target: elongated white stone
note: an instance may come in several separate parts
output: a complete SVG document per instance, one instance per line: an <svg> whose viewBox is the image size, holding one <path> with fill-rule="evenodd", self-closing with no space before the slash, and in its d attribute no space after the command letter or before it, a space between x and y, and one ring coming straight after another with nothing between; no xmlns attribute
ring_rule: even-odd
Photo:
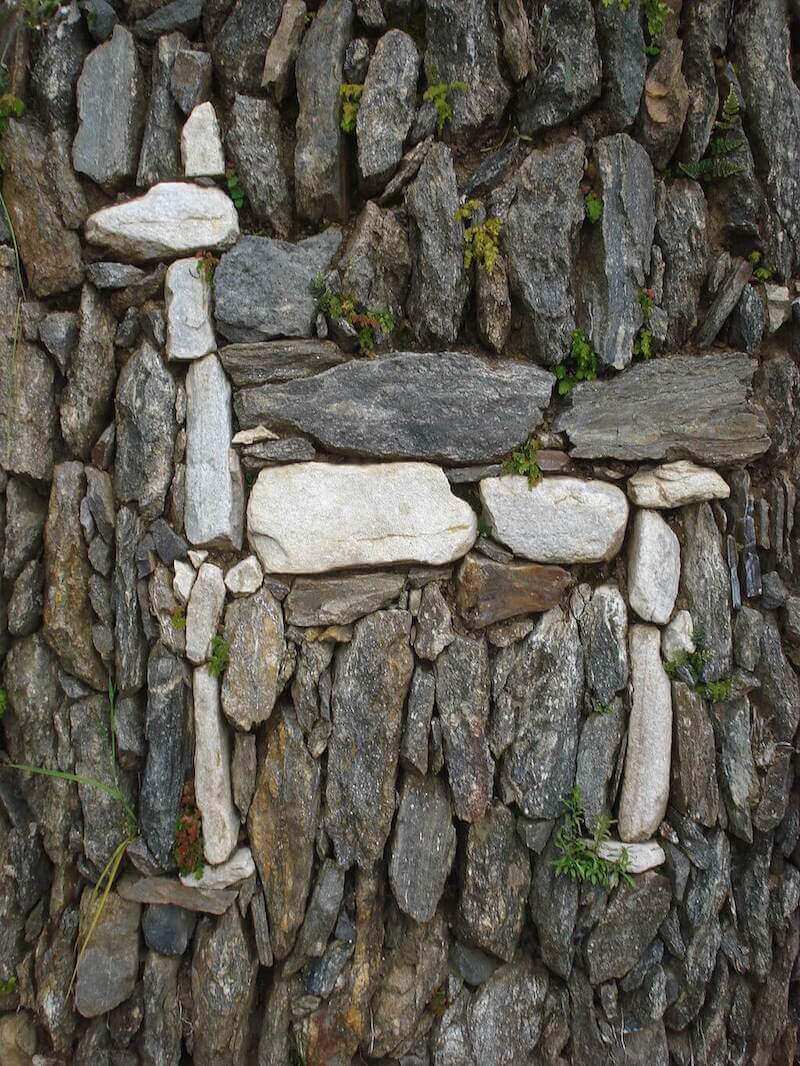
<svg viewBox="0 0 800 1066"><path fill-rule="evenodd" d="M657 841L653 840L642 843L625 843L620 841L608 840L598 846L597 853L600 857L611 862L617 862L625 852L627 859L626 872L630 874L638 874L659 866L665 862L665 853ZM594 842L586 838L583 842L590 847L594 847Z"/></svg>
<svg viewBox="0 0 800 1066"><path fill-rule="evenodd" d="M612 558L622 546L628 515L628 505L624 494L614 486L602 481L585 481L569 477L547 477L531 487L524 476L510 475L480 481L480 496L494 537L523 557L542 563L588 563Z"/></svg>
<svg viewBox="0 0 800 1066"><path fill-rule="evenodd" d="M225 599L225 585L222 569L211 563L202 563L189 595L186 617L186 656L194 664L204 663L211 655L211 641L216 631Z"/></svg>
<svg viewBox="0 0 800 1066"><path fill-rule="evenodd" d="M668 622L674 606L680 579L680 546L677 536L656 511L641 510L636 513L628 556L628 588L630 607L645 621L661 624Z"/></svg>
<svg viewBox="0 0 800 1066"><path fill-rule="evenodd" d="M205 866L202 874L199 878L195 874L181 875L180 880L185 886L204 889L224 889L249 877L255 872L255 866L250 847L243 846L236 849L227 861L217 866Z"/></svg>
<svg viewBox="0 0 800 1066"><path fill-rule="evenodd" d="M190 177L205 176L216 177L225 174L225 160L216 113L212 104L207 101L195 107L185 122L181 135L181 150L185 176Z"/></svg>
<svg viewBox="0 0 800 1066"><path fill-rule="evenodd" d="M195 793L202 820L204 855L207 862L214 864L225 863L236 845L240 822L232 797L230 770L230 740L220 707L219 681L210 674L207 666L194 670L193 683L195 734Z"/></svg>
<svg viewBox="0 0 800 1066"><path fill-rule="evenodd" d="M251 492L248 508L248 539L266 571L285 573L318 573L335 569L406 562L443 564L465 555L477 537L477 518L468 504L453 495L442 469L429 464L412 462L353 466L311 462L262 470Z"/></svg>
<svg viewBox="0 0 800 1066"><path fill-rule="evenodd" d="M661 465L649 471L639 471L628 480L627 489L630 500L638 506L656 509L666 509L711 499L723 499L730 496L730 487L716 471L696 465L690 461L684 460Z"/></svg>
<svg viewBox="0 0 800 1066"><path fill-rule="evenodd" d="M241 548L244 503L241 472L237 454L230 445L232 434L231 387L216 355L210 354L202 359L193 361L186 376L187 414L186 485L185 530L189 541L195 545Z"/></svg>
<svg viewBox="0 0 800 1066"><path fill-rule="evenodd" d="M167 270L165 280L165 297L167 320L167 353L170 360L190 360L200 358L215 351L217 346L211 316L211 286L201 271L199 261L195 258L176 260Z"/></svg>
<svg viewBox="0 0 800 1066"><path fill-rule="evenodd" d="M662 664L660 653L661 634L657 626L633 625L629 631L632 699L624 774L618 821L619 836L623 842L639 842L647 840L656 832L665 814L669 796L672 731L671 685Z"/></svg>

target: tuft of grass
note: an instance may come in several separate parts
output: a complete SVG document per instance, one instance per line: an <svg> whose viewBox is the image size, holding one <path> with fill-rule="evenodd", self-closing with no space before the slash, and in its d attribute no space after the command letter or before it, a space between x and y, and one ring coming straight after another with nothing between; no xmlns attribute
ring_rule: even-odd
<svg viewBox="0 0 800 1066"><path fill-rule="evenodd" d="M602 197L593 191L589 191L584 198L585 218L592 224L598 223L602 218L604 206Z"/></svg>
<svg viewBox="0 0 800 1066"><path fill-rule="evenodd" d="M569 795L562 800L565 822L556 834L555 844L561 855L552 862L556 873L561 876L566 876L577 882L585 882L611 890L621 881L629 885L633 885L633 879L627 871L629 863L627 850L623 849L620 859L613 861L603 858L598 854L600 846L610 838L610 829L613 822L605 813L599 817L593 833L589 834L585 825L583 801L578 787L574 786Z"/></svg>
<svg viewBox="0 0 800 1066"><path fill-rule="evenodd" d="M481 223L473 223L464 229L464 266L468 270L473 261L480 262L491 275L499 253L498 239L502 226L502 221L494 216ZM455 212L454 219L462 222L469 221L482 206L479 200L469 199Z"/></svg>
<svg viewBox="0 0 800 1066"><path fill-rule="evenodd" d="M179 872L184 876L192 874L199 878L204 872L204 857L201 816L196 804L193 781L187 781L183 787L178 818L176 824L175 834L174 855Z"/></svg>
<svg viewBox="0 0 800 1066"><path fill-rule="evenodd" d="M596 380L598 372L598 357L584 331L580 329L574 329L571 336L571 351L564 361L554 368L554 372L558 381L557 393L562 396L567 395L578 382Z"/></svg>
<svg viewBox="0 0 800 1066"><path fill-rule="evenodd" d="M468 91L469 86L463 81L446 82L435 80L428 85L423 94L423 101L432 102L437 112L437 131L440 136L445 126L452 119L454 114L451 98L452 94L459 91L464 92Z"/></svg>
<svg viewBox="0 0 800 1066"><path fill-rule="evenodd" d="M229 166L226 170L226 182L228 194L238 211L243 208L245 201L245 193L235 169Z"/></svg>
<svg viewBox="0 0 800 1066"><path fill-rule="evenodd" d="M361 99L365 85L356 83L345 83L340 86L340 94L342 101L342 112L340 124L342 131L349 134L356 133L357 117Z"/></svg>
<svg viewBox="0 0 800 1066"><path fill-rule="evenodd" d="M212 677L217 678L221 677L228 665L230 648L228 642L223 638L218 635L212 636L211 647L211 656L208 662L208 669Z"/></svg>
<svg viewBox="0 0 800 1066"><path fill-rule="evenodd" d="M503 470L507 473L514 474L526 477L530 489L542 479L542 472L538 463L538 455L539 447L538 443L534 438L530 438L520 449L512 452L511 456L503 465Z"/></svg>

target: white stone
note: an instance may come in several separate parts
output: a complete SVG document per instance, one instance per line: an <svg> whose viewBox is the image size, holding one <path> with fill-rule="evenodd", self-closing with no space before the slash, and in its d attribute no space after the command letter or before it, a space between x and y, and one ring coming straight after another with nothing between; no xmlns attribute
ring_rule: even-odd
<svg viewBox="0 0 800 1066"><path fill-rule="evenodd" d="M174 560L173 592L178 603L185 607L188 603L191 591L196 578L196 573L193 567L187 563L181 560Z"/></svg>
<svg viewBox="0 0 800 1066"><path fill-rule="evenodd" d="M204 563L200 568L190 594L186 615L186 657L194 664L204 663L211 654L211 639L215 635L225 600L225 585L222 569L211 563Z"/></svg>
<svg viewBox="0 0 800 1066"><path fill-rule="evenodd" d="M279 435L263 426L259 425L250 429L242 430L236 433L231 442L235 445L247 445L260 442L264 440L275 440L279 439Z"/></svg>
<svg viewBox="0 0 800 1066"><path fill-rule="evenodd" d="M167 356L173 360L189 360L199 358L216 351L217 347L211 314L211 287L207 278L202 272L197 258L180 259L171 264L165 275L165 295L167 326Z"/></svg>
<svg viewBox="0 0 800 1066"><path fill-rule="evenodd" d="M181 136L181 150L185 176L188 178L201 176L218 177L225 174L225 159L216 112L211 102L204 102L194 108L184 124Z"/></svg>
<svg viewBox="0 0 800 1066"><path fill-rule="evenodd" d="M193 874L179 876L185 886L204 889L224 889L249 877L255 872L255 866L250 847L243 846L236 849L227 861L215 866L205 865L202 876L198 877Z"/></svg>
<svg viewBox="0 0 800 1066"><path fill-rule="evenodd" d="M569 477L547 477L531 487L525 477L513 475L481 480L479 488L481 500L494 537L518 555L542 563L589 563L612 558L618 553L624 538L628 515L628 504L624 494L617 487L601 481L585 481Z"/></svg>
<svg viewBox="0 0 800 1066"><path fill-rule="evenodd" d="M629 640L632 692L624 773L618 820L619 836L624 843L647 841L657 830L665 814L669 796L672 734L671 684L662 664L660 653L661 634L657 626L635 625L629 629Z"/></svg>
<svg viewBox="0 0 800 1066"><path fill-rule="evenodd" d="M206 550L190 549L187 553L189 559L193 567L197 570L208 557L210 553Z"/></svg>
<svg viewBox="0 0 800 1066"><path fill-rule="evenodd" d="M714 470L699 466L689 461L678 461L661 465L651 470L641 470L629 478L627 485L628 496L633 503L639 506L654 509L667 509L712 499L724 499L730 496L730 488L723 478Z"/></svg>
<svg viewBox="0 0 800 1066"><path fill-rule="evenodd" d="M669 662L682 653L692 654L695 650L695 644L693 638L693 623L690 613L686 610L681 610L676 613L674 617L662 632L661 644L662 658L664 662Z"/></svg>
<svg viewBox="0 0 800 1066"><path fill-rule="evenodd" d="M185 530L188 540L194 545L241 549L244 501L242 478L237 452L231 447L232 427L231 386L216 355L212 354L191 363L186 376L187 413Z"/></svg>
<svg viewBox="0 0 800 1066"><path fill-rule="evenodd" d="M453 494L441 468L420 462L350 465L310 462L262 469L250 494L248 509L248 539L266 571L282 573L316 573L343 568L413 562L441 565L464 556L477 536L477 519L471 507Z"/></svg>
<svg viewBox="0 0 800 1066"><path fill-rule="evenodd" d="M240 819L233 802L230 771L230 739L220 708L219 684L205 665L195 670L193 676L193 690L195 733L195 754L194 777L196 802L201 814L205 861L214 864L221 864L227 860L237 843Z"/></svg>
<svg viewBox="0 0 800 1066"><path fill-rule="evenodd" d="M791 316L791 300L788 287L768 282L765 287L767 306L767 320L769 333L775 333Z"/></svg>
<svg viewBox="0 0 800 1066"><path fill-rule="evenodd" d="M642 843L627 843L619 841L607 840L598 846L597 853L600 857L611 862L617 862L625 852L627 856L626 872L633 874L639 874L662 865L665 861L665 853L657 841L653 840ZM594 846L594 841L585 839L584 843L590 847Z"/></svg>
<svg viewBox="0 0 800 1066"><path fill-rule="evenodd" d="M263 571L256 556L250 555L229 569L225 577L225 583L228 590L234 595L246 595L256 592L263 582Z"/></svg>
<svg viewBox="0 0 800 1066"><path fill-rule="evenodd" d="M232 246L239 237L238 213L230 198L221 189L201 187L190 183L164 182L154 186L143 196L99 210L87 219L84 231L87 242L126 258L139 261L170 259L190 254L204 249L221 250Z"/></svg>
<svg viewBox="0 0 800 1066"><path fill-rule="evenodd" d="M657 511L639 510L635 515L628 553L628 597L630 605L642 620L662 624L668 622L675 604L680 578L680 546L677 536Z"/></svg>

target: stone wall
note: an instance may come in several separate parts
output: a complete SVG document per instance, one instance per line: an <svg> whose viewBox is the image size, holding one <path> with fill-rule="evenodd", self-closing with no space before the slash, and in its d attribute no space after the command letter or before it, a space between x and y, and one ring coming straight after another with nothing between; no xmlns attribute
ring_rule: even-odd
<svg viewBox="0 0 800 1066"><path fill-rule="evenodd" d="M11 116L3 138L5 225L0 253L0 378L2 761L42 772L0 767L0 1060L4 1066L251 1066L544 1066L619 1063L790 1066L796 1058L800 805L794 783L800 698L799 457L800 92L795 84L797 9L783 0L596 0L325 0L87 0L55 10L29 0L4 28ZM92 894L114 880L102 908Z"/></svg>

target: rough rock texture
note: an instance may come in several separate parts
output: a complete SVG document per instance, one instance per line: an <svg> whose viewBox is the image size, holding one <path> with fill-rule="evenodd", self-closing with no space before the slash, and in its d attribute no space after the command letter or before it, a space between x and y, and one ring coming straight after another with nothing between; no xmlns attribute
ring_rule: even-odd
<svg viewBox="0 0 800 1066"><path fill-rule="evenodd" d="M257 217L270 224L276 236L286 238L291 228L293 209L283 156L285 152L278 111L269 100L261 99L237 94L230 115L230 120L226 133L226 144L247 199Z"/></svg>
<svg viewBox="0 0 800 1066"><path fill-rule="evenodd" d="M420 61L416 46L411 38L400 30L391 30L381 38L371 59L357 116L358 162L360 180L365 190L381 189L393 175L402 157L403 144L414 118L416 91Z"/></svg>
<svg viewBox="0 0 800 1066"><path fill-rule="evenodd" d="M457 603L460 615L472 628L480 628L501 620L533 611L544 611L556 605L570 581L569 572L559 567L543 566L536 564L497 562L475 553L469 553L458 570L456 587Z"/></svg>
<svg viewBox="0 0 800 1066"><path fill-rule="evenodd" d="M641 510L637 512L629 545L628 564L628 588L630 605L639 617L645 621L663 624L669 621L676 599L680 577L680 546L677 536L656 511Z"/></svg>
<svg viewBox="0 0 800 1066"><path fill-rule="evenodd" d="M61 399L60 416L62 434L71 454L80 459L88 459L94 444L108 421L116 374L114 350L115 320L92 285L85 285L82 291L79 318L79 339L67 371L67 384Z"/></svg>
<svg viewBox="0 0 800 1066"><path fill-rule="evenodd" d="M278 684L285 648L283 633L283 617L277 602L265 587L252 596L244 598L230 604L225 613L224 638L229 647L231 662L225 673L221 693L223 711L228 719L239 729L248 730L266 720L271 713L278 694Z"/></svg>
<svg viewBox="0 0 800 1066"><path fill-rule="evenodd" d="M407 772L403 778L399 805L391 847L389 878L396 901L402 911L418 922L427 922L433 918L455 855L456 839L446 787L440 778L428 778Z"/></svg>
<svg viewBox="0 0 800 1066"><path fill-rule="evenodd" d="M650 470L638 472L627 481L627 490L629 498L633 503L641 507L661 509L678 507L711 499L727 499L731 489L721 476L714 471L684 460L663 465Z"/></svg>

